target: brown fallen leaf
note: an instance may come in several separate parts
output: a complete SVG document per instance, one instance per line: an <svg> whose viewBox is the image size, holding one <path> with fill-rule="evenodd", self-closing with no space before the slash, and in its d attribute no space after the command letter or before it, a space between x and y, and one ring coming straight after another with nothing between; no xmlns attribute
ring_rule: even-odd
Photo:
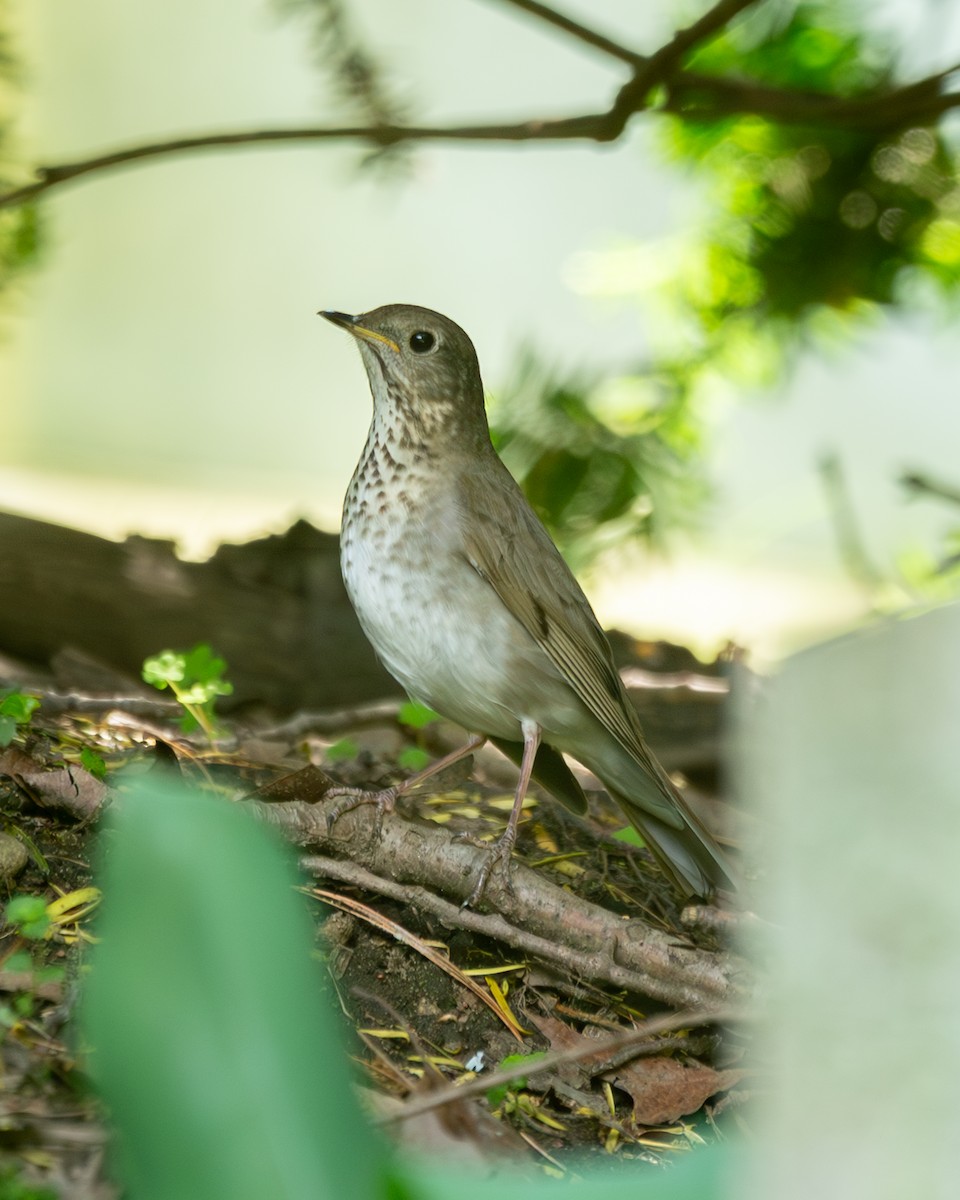
<svg viewBox="0 0 960 1200"><path fill-rule="evenodd" d="M274 802L301 801L305 803L319 803L335 782L316 765L309 765L299 770L284 775L257 790L254 794L255 798L263 801Z"/></svg>
<svg viewBox="0 0 960 1200"><path fill-rule="evenodd" d="M12 745L0 750L0 775L13 776L23 772L36 769L37 763L28 755Z"/></svg>
<svg viewBox="0 0 960 1200"><path fill-rule="evenodd" d="M93 817L99 812L108 790L106 785L81 766L70 764L45 771L23 771L13 777L42 804L66 810L82 819Z"/></svg>
<svg viewBox="0 0 960 1200"><path fill-rule="evenodd" d="M597 1039L584 1035L562 1021L550 1015L527 1012L526 1017L548 1041L551 1051L558 1052L587 1050ZM587 1057L560 1064L553 1074L569 1086L581 1087L602 1070L610 1065L609 1057L600 1062ZM606 1055L606 1051L602 1044L597 1046L597 1056ZM531 1074L536 1074L536 1066L532 1063Z"/></svg>
<svg viewBox="0 0 960 1200"><path fill-rule="evenodd" d="M662 1056L637 1059L604 1076L630 1095L634 1106L634 1119L638 1125L653 1126L672 1123L680 1117L697 1111L712 1096L733 1087L743 1076L744 1072L738 1069L718 1071L701 1063L686 1065L672 1058Z"/></svg>

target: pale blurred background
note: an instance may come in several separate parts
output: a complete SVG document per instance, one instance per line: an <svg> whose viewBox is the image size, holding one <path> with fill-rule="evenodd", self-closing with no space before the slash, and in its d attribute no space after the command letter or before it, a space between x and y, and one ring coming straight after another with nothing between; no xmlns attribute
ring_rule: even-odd
<svg viewBox="0 0 960 1200"><path fill-rule="evenodd" d="M488 389L497 394L524 344L559 366L627 367L643 352L644 319L607 270L611 247L681 232L704 205L691 178L670 170L652 149L653 121L639 117L626 138L611 146L417 146L408 175L359 171L357 146L322 144L236 150L161 161L78 182L45 200L51 235L45 266L28 277L3 318L0 370L4 436L0 445L0 507L118 537L132 531L176 538L187 555L284 527L301 514L332 530L370 416L366 382L354 346L314 316L322 306L357 312L389 301L415 302L442 310L464 325L476 341ZM709 473L717 492L697 534L676 537L665 554L632 547L603 558L587 580L601 619L645 636L666 636L707 654L731 638L765 659L862 619L868 598L841 562L817 461L826 452L840 456L867 550L884 572L916 549L934 556L952 514L930 503L907 503L895 479L905 467L955 479L960 430L960 341L943 320L917 316L908 321L879 318L829 355L810 353L775 395L718 393L710 407ZM20 128L25 159L57 163L130 143L188 133L337 122L337 108L310 59L302 22L281 19L259 0L173 0L149 7L115 0L14 0L13 13L26 73ZM599 109L619 81L616 67L505 7L475 0L358 0L349 7L359 29L407 87L419 121L518 119ZM871 9L870 21L893 30L917 74L960 58L959 6L891 1ZM658 46L677 18L676 7L607 0L602 7L570 0L564 10L645 48Z"/></svg>

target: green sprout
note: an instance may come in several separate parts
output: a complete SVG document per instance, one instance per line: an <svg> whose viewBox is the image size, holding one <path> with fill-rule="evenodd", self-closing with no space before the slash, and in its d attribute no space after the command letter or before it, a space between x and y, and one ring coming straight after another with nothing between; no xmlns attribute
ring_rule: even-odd
<svg viewBox="0 0 960 1200"><path fill-rule="evenodd" d="M408 700L399 707L398 714L398 721L403 725L413 730L418 731L440 719L437 713L428 707L416 701Z"/></svg>
<svg viewBox="0 0 960 1200"><path fill-rule="evenodd" d="M8 746L18 731L19 726L28 724L34 711L39 707L40 702L37 697L23 693L14 688L0 689L0 747Z"/></svg>
<svg viewBox="0 0 960 1200"><path fill-rule="evenodd" d="M101 781L105 779L107 769L105 760L98 753L88 746L82 746L80 750L80 762L84 769Z"/></svg>
<svg viewBox="0 0 960 1200"><path fill-rule="evenodd" d="M45 938L52 923L46 900L41 896L15 895L7 903L4 910L4 917L9 924L15 927L22 937L32 940L39 940Z"/></svg>
<svg viewBox="0 0 960 1200"><path fill-rule="evenodd" d="M209 644L199 644L187 653L167 650L144 660L142 676L145 681L160 690L169 687L186 712L180 723L183 730L188 733L199 727L211 741L217 734L217 724L213 709L215 697L232 694L233 686L223 678L227 661L215 655Z"/></svg>
<svg viewBox="0 0 960 1200"><path fill-rule="evenodd" d="M416 701L408 700L398 709L398 722L416 735L418 744L405 747L399 754L397 760L399 766L415 772L422 770L431 760L431 756L422 745L422 732L431 724L439 720L439 715L432 709Z"/></svg>

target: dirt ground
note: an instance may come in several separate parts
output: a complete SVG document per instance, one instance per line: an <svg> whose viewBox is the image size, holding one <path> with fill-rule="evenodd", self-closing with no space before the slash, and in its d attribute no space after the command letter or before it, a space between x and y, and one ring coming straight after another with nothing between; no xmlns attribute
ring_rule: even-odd
<svg viewBox="0 0 960 1200"><path fill-rule="evenodd" d="M561 1176L586 1154L603 1161L641 1160L649 1170L661 1168L742 1124L744 1042L736 1028L706 1021L665 1030L615 1054L602 1051L611 1039L658 1017L671 1017L671 1005L576 974L395 898L338 880L313 878L332 900L316 904L317 938L329 969L330 997L341 1008L348 1052L358 1061L357 1083L370 1111L380 1115L447 1082L489 1078L514 1056L547 1053L546 1068L534 1060L522 1076L475 1098L390 1125L400 1143L428 1154L491 1162L521 1159ZM312 762L344 782L368 785L404 775L396 762L441 753L458 734L443 726L407 729L380 709L369 719L346 713L341 729L311 732L308 720L266 728L261 719L228 722L217 749L203 748L177 734L175 727L125 713L41 714L0 756L0 799L6 836L24 848L26 863L3 881L6 897L41 897L53 917L43 937L31 938L23 925L8 919L0 944L0 1196L104 1199L123 1194L110 1177L110 1131L88 1079L73 1027L81 963L96 929L94 860L100 810L117 770L178 762L186 777L224 789L240 804L282 778L296 792L303 767ZM645 850L617 836L623 819L601 793L586 818L573 817L543 795L529 798L515 856L553 884L602 909L647 923L673 945L722 957L727 953L716 930L689 923ZM468 768L400 802L405 821L446 831L494 836L505 824L514 768L485 750ZM105 783L89 756L81 760L84 748L104 758Z"/></svg>

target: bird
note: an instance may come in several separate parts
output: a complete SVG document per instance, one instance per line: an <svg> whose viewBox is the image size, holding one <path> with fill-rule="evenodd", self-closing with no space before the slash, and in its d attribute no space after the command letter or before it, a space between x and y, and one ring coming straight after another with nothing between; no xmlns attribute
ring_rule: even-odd
<svg viewBox="0 0 960 1200"><path fill-rule="evenodd" d="M491 443L477 353L467 333L446 315L413 304L389 304L358 315L323 309L319 315L351 334L359 347L374 402L367 440L345 495L340 538L341 569L346 589L362 628L384 666L409 694L472 735L461 748L419 773L418 781L490 740L520 766L512 811L503 835L492 844L465 906L477 905L495 868L508 872L522 806L531 778L573 811L586 812L586 796L563 756L569 755L594 773L623 811L680 895L709 898L738 884L730 858L692 810L647 745L603 631L579 583ZM390 809L401 789L370 793L347 788L334 817L370 797L383 809Z"/></svg>

